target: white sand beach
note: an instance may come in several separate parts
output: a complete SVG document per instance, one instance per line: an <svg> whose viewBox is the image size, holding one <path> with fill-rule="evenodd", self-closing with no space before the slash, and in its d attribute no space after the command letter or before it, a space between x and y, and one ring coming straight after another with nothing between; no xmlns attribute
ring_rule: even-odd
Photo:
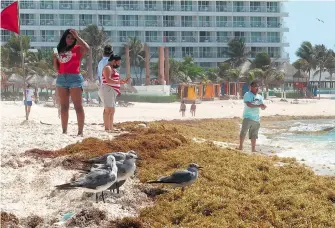
<svg viewBox="0 0 335 228"><path fill-rule="evenodd" d="M67 182L75 172L63 169L51 163L46 159L37 160L23 156L24 151L35 148L50 150L59 149L82 140L83 138L75 136L77 131L75 110L71 109L70 113L68 135L61 134L60 122L56 108L44 107L43 104L33 105L29 121L24 121L25 117L23 102L1 102L1 148L1 209L12 212L18 216L26 217L32 214L53 218L61 218L66 212L77 212L80 208L93 205L106 211L110 219L137 214L139 207L150 204L150 200L136 188L131 188L139 182L135 179L127 183L121 196L107 197L106 201L112 203L106 204L99 202L96 206L94 197L89 201L83 201L81 191L77 190L73 191L58 192L53 189L55 185ZM268 108L260 114L264 116L284 115L295 116L328 116L335 115L335 100L301 100L299 104L294 104L290 102L280 102L278 98L266 101ZM134 103L134 107L117 107L115 118L115 122L134 121L144 121L182 119L179 110L179 103L162 104L142 103ZM197 105L196 117L192 118L189 112L190 105L187 105L186 119L220 118L241 117L243 110L243 101L229 100L227 101L219 101L205 102ZM84 130L84 138L90 137L96 137L100 139L112 139L114 135L103 131L102 120L103 107L85 107L86 123ZM52 125L40 124L41 121Z"/></svg>

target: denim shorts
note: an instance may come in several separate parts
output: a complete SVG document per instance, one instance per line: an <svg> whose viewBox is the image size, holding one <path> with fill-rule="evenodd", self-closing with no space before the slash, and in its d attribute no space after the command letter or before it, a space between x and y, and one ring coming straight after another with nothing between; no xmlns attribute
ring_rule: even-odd
<svg viewBox="0 0 335 228"><path fill-rule="evenodd" d="M83 88L84 80L83 76L80 74L59 74L57 77L56 81L56 85L57 87L70 89L73 88Z"/></svg>
<svg viewBox="0 0 335 228"><path fill-rule="evenodd" d="M24 105L31 106L32 106L32 101L24 101Z"/></svg>

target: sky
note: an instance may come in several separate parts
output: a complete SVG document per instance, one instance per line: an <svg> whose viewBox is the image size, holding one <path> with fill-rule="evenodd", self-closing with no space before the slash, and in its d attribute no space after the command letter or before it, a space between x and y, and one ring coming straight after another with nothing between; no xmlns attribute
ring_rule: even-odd
<svg viewBox="0 0 335 228"><path fill-rule="evenodd" d="M296 0L294 1L285 2L285 10L289 13L289 17L285 19L285 25L289 28L289 32L285 32L284 35L289 43L291 47L285 47L285 51L289 53L290 57L290 63L294 62L297 58L295 53L298 48L303 41L310 41L313 45L318 44L324 44L327 48L331 48L335 51L335 0L331 1L298 1ZM318 18L324 21L324 23L318 21L316 18Z"/></svg>

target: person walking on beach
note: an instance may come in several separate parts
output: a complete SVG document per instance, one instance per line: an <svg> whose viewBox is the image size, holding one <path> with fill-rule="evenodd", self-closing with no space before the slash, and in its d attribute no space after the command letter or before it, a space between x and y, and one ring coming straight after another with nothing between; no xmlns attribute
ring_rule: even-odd
<svg viewBox="0 0 335 228"><path fill-rule="evenodd" d="M117 55L112 54L108 60L108 64L103 68L102 77L102 83L100 91L104 105L104 113L103 115L105 130L109 132L115 132L113 126L115 110L116 102L116 97L121 94L120 90L121 84L127 84L130 78L120 79L120 75L116 69L120 67L121 61L121 57Z"/></svg>
<svg viewBox="0 0 335 228"><path fill-rule="evenodd" d="M192 116L195 116L196 108L196 107L195 100L191 106L190 111Z"/></svg>
<svg viewBox="0 0 335 228"><path fill-rule="evenodd" d="M98 65L97 76L98 74L99 85L99 89L98 93L99 97L103 104L103 99L100 88L102 85L102 75L104 67L108 64L108 61L109 57L113 54L112 47L111 45L106 45L104 48L103 57L100 61ZM105 110L104 108L103 115L104 117L104 112Z"/></svg>
<svg viewBox="0 0 335 228"><path fill-rule="evenodd" d="M185 118L186 105L184 100L182 100L180 107L180 111L178 112L181 112L183 118L184 116Z"/></svg>
<svg viewBox="0 0 335 228"><path fill-rule="evenodd" d="M76 30L72 29L67 29L63 34L57 47L57 53L54 53L53 60L53 64L55 69L58 73L56 84L58 95L60 99L61 114L61 118L62 130L63 134L67 134L68 121L69 113L69 101L70 95L76 112L78 125L78 136L83 136L83 130L85 117L84 110L82 105L82 101L83 85L84 81L83 77L80 73L80 67L81 59L84 55L90 48L88 44L81 38L79 36Z"/></svg>
<svg viewBox="0 0 335 228"><path fill-rule="evenodd" d="M256 81L252 81L250 85L250 90L244 94L244 101L245 105L244 107L242 127L240 133L240 144L238 148L236 149L243 150L243 144L247 133L249 130L249 138L251 141L252 152L257 152L256 149L256 140L258 137L258 133L260 126L260 107L262 110L266 109L266 105L263 104L263 98L262 96L258 94L259 86L258 82Z"/></svg>
<svg viewBox="0 0 335 228"><path fill-rule="evenodd" d="M28 84L25 92L26 94L26 100L24 100L25 108L26 108L27 118L29 118L29 116L31 109L32 104L32 100L34 97L34 93L32 89L29 87L31 87L30 84Z"/></svg>

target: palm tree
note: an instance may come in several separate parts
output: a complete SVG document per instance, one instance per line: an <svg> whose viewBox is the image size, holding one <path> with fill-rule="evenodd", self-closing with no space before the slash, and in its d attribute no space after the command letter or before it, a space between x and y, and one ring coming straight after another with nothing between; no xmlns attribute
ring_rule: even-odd
<svg viewBox="0 0 335 228"><path fill-rule="evenodd" d="M247 72L246 75L249 80L253 80L257 79L261 81L262 85L264 85L266 89L266 97L270 96L269 95L269 85L274 82L278 83L282 83L284 79L284 74L277 66L277 62L276 64L277 59L271 60L267 53L259 53L256 57L252 65L254 68Z"/></svg>
<svg viewBox="0 0 335 228"><path fill-rule="evenodd" d="M318 69L314 74L315 77L318 73L319 75L319 80L318 84L319 94L319 100L320 98L320 92L321 78L322 72L326 71L326 65L332 55L332 54L331 50L327 50L327 48L323 44L321 45L315 45L314 50L314 57L317 69Z"/></svg>
<svg viewBox="0 0 335 228"><path fill-rule="evenodd" d="M124 44L121 55L124 56L125 56L125 49L127 45L129 48L129 50L130 64L133 69L134 72L137 79L142 81L142 74L143 70L145 67L145 53L144 46L141 42L137 37L130 37L128 40L128 42ZM139 70L140 68L140 72Z"/></svg>
<svg viewBox="0 0 335 228"><path fill-rule="evenodd" d="M335 54L333 50L331 49L327 50L327 48L323 45L315 45L315 57L316 63L318 70L314 73L314 77L315 76L319 74L319 78L318 87L320 90L321 78L321 74L326 71L329 72L330 76L331 84L332 82L332 74L335 73ZM319 100L320 98L320 91L319 93Z"/></svg>
<svg viewBox="0 0 335 228"><path fill-rule="evenodd" d="M90 51L92 54L91 59L92 57L92 67L93 75L89 75L92 77L91 80L94 81L96 77L97 68L98 64L101 59L103 54L103 50L104 46L111 43L110 39L107 37L103 28L101 29L96 25L91 24L93 25L88 25L86 28L81 31L80 30L80 35L87 43L90 47ZM89 69L90 65L86 68ZM87 63L90 61L86 61Z"/></svg>
<svg viewBox="0 0 335 228"><path fill-rule="evenodd" d="M228 62L229 62L233 68L239 67L240 66L248 60L248 57L250 53L246 51L246 47L245 42L243 38L234 38L228 42L228 51L225 53L229 56L229 60L225 61Z"/></svg>
<svg viewBox="0 0 335 228"><path fill-rule="evenodd" d="M314 49L311 43L307 41L304 41L300 46L296 52L296 54L301 60L305 60L305 64L306 72L308 72L309 76L308 81L308 85L311 77L311 75L310 74L312 69L316 69L315 68Z"/></svg>

